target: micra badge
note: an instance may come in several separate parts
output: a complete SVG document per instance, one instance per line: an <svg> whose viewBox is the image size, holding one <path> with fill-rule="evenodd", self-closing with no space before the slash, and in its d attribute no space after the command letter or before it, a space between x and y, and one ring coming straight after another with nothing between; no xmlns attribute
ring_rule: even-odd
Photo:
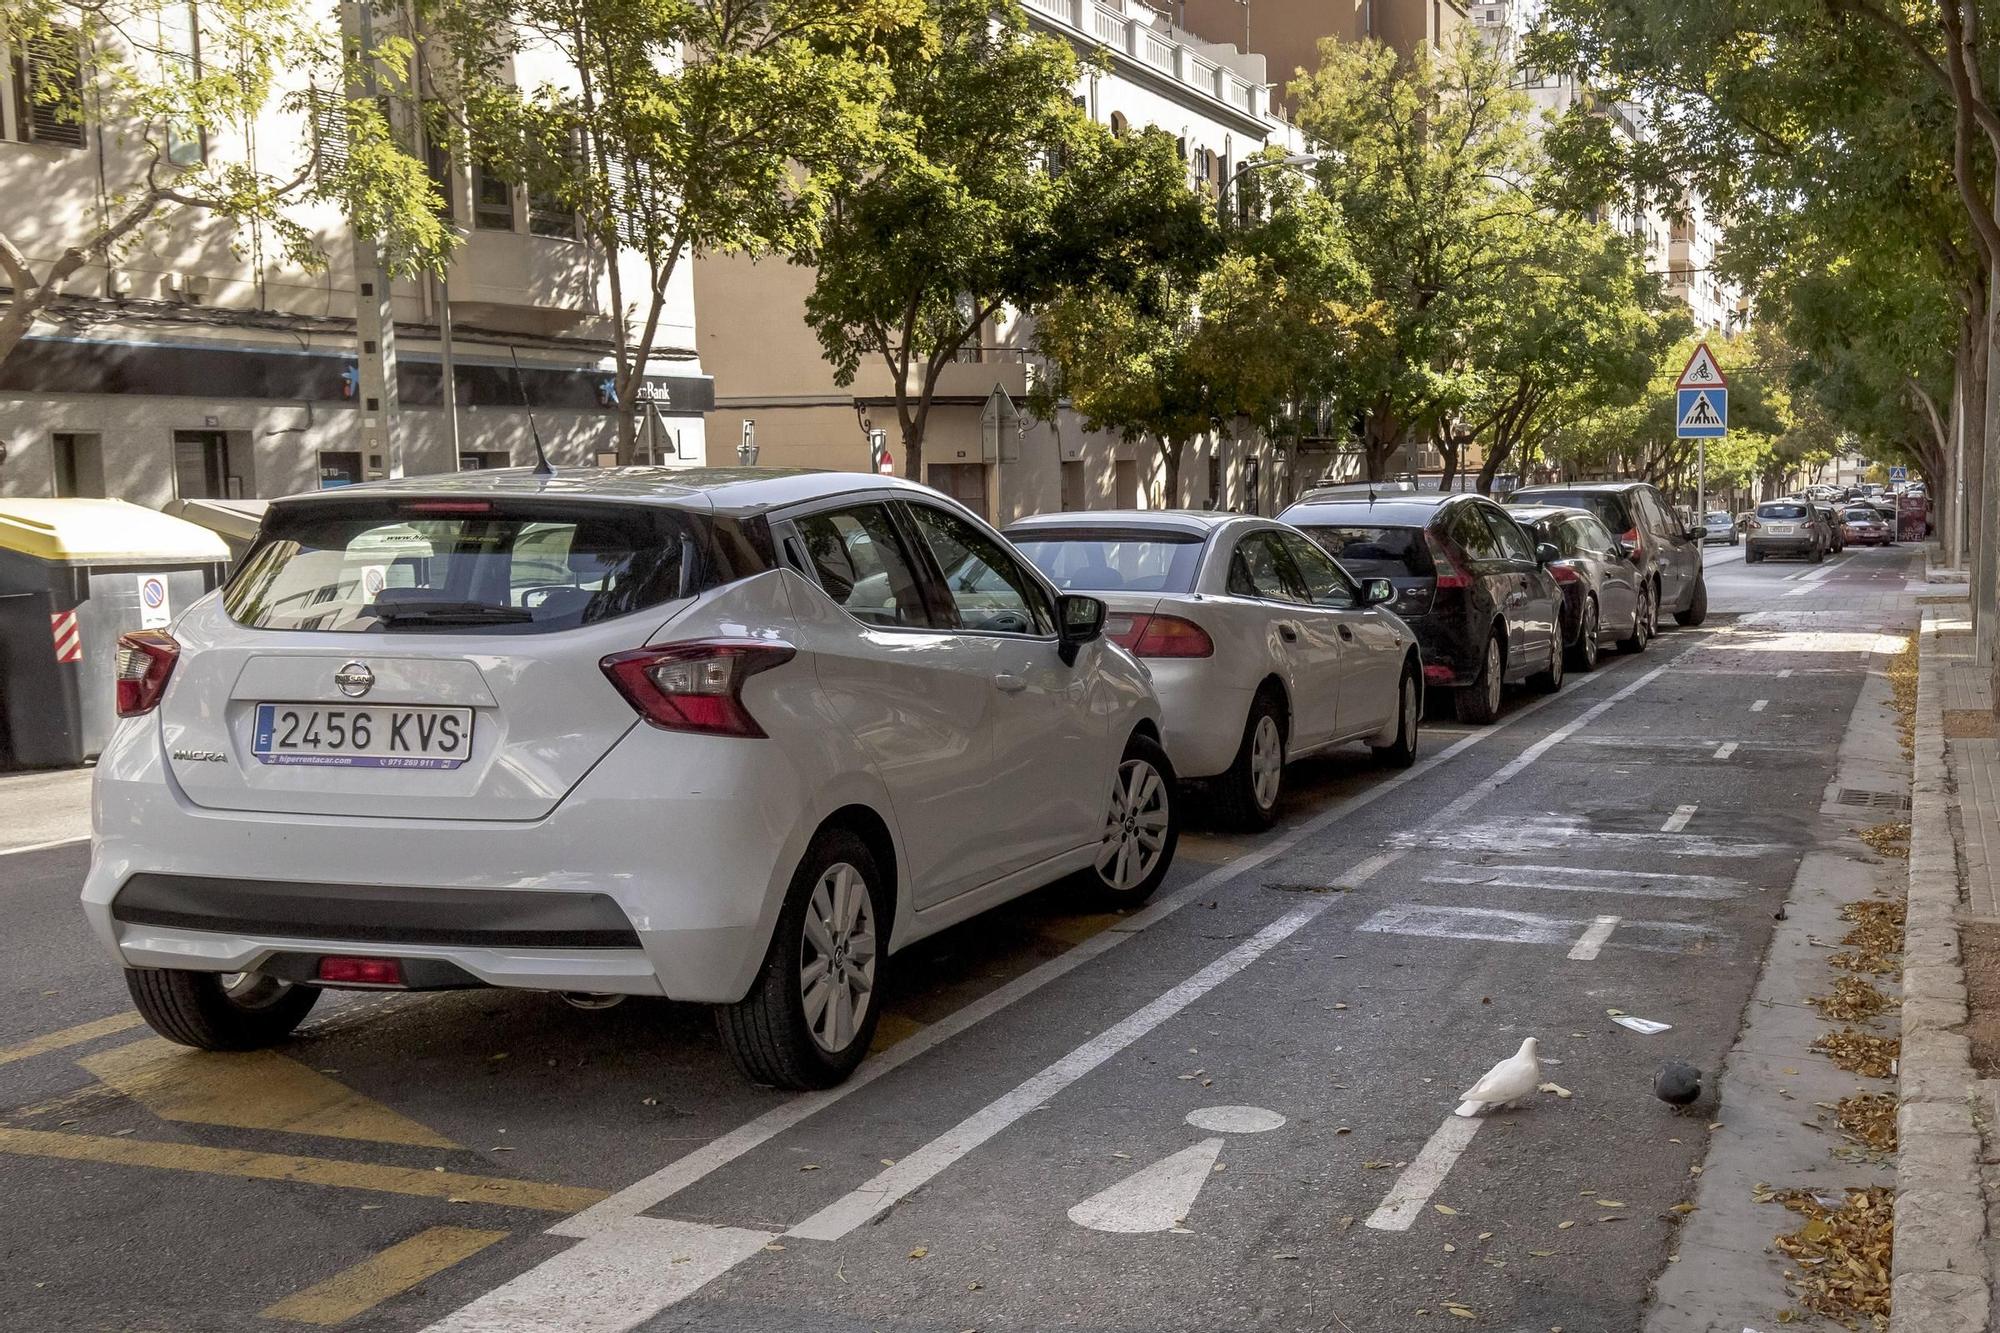
<svg viewBox="0 0 2000 1333"><path fill-rule="evenodd" d="M177 761L215 763L227 762L226 756L220 752L212 750L174 749L171 756Z"/></svg>

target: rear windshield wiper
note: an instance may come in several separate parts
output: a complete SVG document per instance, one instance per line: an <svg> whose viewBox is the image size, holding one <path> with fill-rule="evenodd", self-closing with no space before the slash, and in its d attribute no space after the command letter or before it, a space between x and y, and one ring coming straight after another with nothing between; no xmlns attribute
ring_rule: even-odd
<svg viewBox="0 0 2000 1333"><path fill-rule="evenodd" d="M485 624L530 623L535 617L528 609L469 602L412 600L371 604L363 610L388 625L405 624Z"/></svg>

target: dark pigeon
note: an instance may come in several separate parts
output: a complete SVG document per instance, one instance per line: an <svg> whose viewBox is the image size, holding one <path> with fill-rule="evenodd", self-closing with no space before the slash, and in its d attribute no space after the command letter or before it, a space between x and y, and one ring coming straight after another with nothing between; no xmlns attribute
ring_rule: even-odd
<svg viewBox="0 0 2000 1333"><path fill-rule="evenodd" d="M1690 1106L1700 1097L1702 1090L1702 1076L1699 1070L1687 1064L1676 1061L1664 1065L1656 1077L1653 1091L1660 1100L1680 1108Z"/></svg>

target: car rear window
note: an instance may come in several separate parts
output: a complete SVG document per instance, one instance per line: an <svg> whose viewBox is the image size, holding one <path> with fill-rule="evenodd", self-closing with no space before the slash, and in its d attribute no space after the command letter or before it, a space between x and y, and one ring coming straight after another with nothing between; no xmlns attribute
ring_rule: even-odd
<svg viewBox="0 0 2000 1333"><path fill-rule="evenodd" d="M1879 520L1875 511L1865 508L1850 508L1844 512L1844 520L1852 522L1871 522Z"/></svg>
<svg viewBox="0 0 2000 1333"><path fill-rule="evenodd" d="M1756 512L1759 518L1790 519L1802 519L1808 517L1808 506L1802 503L1767 503L1759 506Z"/></svg>
<svg viewBox="0 0 2000 1333"><path fill-rule="evenodd" d="M1303 530L1356 578L1386 577L1425 578L1434 576L1435 569L1422 527L1358 526L1303 526Z"/></svg>
<svg viewBox="0 0 2000 1333"><path fill-rule="evenodd" d="M1635 523L1627 518L1626 507L1621 496L1609 493L1584 491L1572 492L1556 492L1537 490L1531 495L1510 498L1509 504L1514 503L1579 508L1588 511L1613 532L1625 532L1634 527Z"/></svg>
<svg viewBox="0 0 2000 1333"><path fill-rule="evenodd" d="M1185 593L1192 590L1204 542L1199 534L1143 529L1089 528L1067 529L1034 528L1011 534L1009 539L1047 577L1063 590Z"/></svg>
<svg viewBox="0 0 2000 1333"><path fill-rule="evenodd" d="M661 506L504 500L369 500L273 506L259 537L223 591L224 608L235 621L250 628L323 632L535 632L570 628L636 612L694 592L693 582L721 553L704 536L705 517Z"/></svg>

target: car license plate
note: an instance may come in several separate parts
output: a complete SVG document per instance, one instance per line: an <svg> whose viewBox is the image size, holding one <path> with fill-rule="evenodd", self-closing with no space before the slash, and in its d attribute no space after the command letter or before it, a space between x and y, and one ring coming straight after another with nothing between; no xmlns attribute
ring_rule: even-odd
<svg viewBox="0 0 2000 1333"><path fill-rule="evenodd" d="M252 751L263 764L434 769L454 769L469 759L473 720L471 708L376 706L351 707L260 702L256 709Z"/></svg>
<svg viewBox="0 0 2000 1333"><path fill-rule="evenodd" d="M1793 533L1794 529L1794 525L1788 524L1770 524L1770 530L1773 535L1789 535Z"/></svg>

